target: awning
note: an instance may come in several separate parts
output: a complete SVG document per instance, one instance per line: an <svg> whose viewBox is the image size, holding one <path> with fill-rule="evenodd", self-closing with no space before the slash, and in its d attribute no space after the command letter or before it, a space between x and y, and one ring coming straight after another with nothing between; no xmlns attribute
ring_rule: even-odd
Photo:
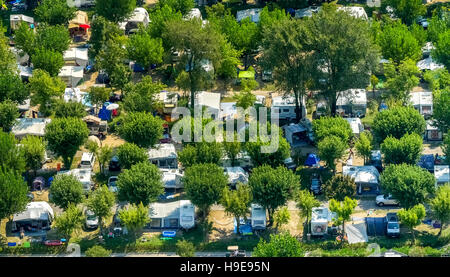
<svg viewBox="0 0 450 277"><path fill-rule="evenodd" d="M86 24L80 24L79 27L85 29L91 28L90 27L90 25Z"/></svg>

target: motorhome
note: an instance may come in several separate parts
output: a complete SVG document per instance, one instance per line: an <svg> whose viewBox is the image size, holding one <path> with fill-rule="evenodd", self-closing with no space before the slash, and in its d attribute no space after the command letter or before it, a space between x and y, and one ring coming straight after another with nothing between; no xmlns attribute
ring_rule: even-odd
<svg viewBox="0 0 450 277"><path fill-rule="evenodd" d="M92 181L92 169L90 168L76 168L76 169L61 171L58 172L57 175L71 175L73 176L82 183L84 192L90 192L94 183Z"/></svg>
<svg viewBox="0 0 450 277"><path fill-rule="evenodd" d="M132 14L126 21L119 23L119 28L125 31L125 34L128 35L137 32L139 25L143 25L145 28L150 22L150 20L149 15L146 9L141 7L137 7L133 12Z"/></svg>
<svg viewBox="0 0 450 277"><path fill-rule="evenodd" d="M350 90L343 91L338 93L336 101L336 110L341 116L348 117L352 116L360 118L365 116L367 107L367 93L365 89L348 89Z"/></svg>
<svg viewBox="0 0 450 277"><path fill-rule="evenodd" d="M177 169L178 167L177 153L174 144L166 143L164 144L158 144L153 148L149 149L148 154L150 162L154 164L159 168L173 169Z"/></svg>
<svg viewBox="0 0 450 277"><path fill-rule="evenodd" d="M262 230L266 229L267 219L267 213L265 208L258 204L253 203L252 205L251 203L251 225L253 230Z"/></svg>
<svg viewBox="0 0 450 277"><path fill-rule="evenodd" d="M280 96L276 97L273 97L272 100L271 114L271 118L276 118L280 120L292 120L296 118L296 114L295 109L296 107L295 102L295 98L293 97L287 97ZM304 98L303 100L302 109L302 117L305 117L307 113L305 102Z"/></svg>

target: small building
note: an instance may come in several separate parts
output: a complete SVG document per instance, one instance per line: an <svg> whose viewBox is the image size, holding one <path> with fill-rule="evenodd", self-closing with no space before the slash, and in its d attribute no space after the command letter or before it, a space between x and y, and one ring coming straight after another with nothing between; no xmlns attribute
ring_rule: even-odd
<svg viewBox="0 0 450 277"><path fill-rule="evenodd" d="M57 176L61 174L69 175L73 175L75 178L81 182L83 186L83 190L87 193L87 192L91 191L92 187L94 183L92 181L92 170L91 168L85 169L87 168L74 168L76 169L60 171L57 174Z"/></svg>
<svg viewBox="0 0 450 277"><path fill-rule="evenodd" d="M367 93L365 89L350 89L345 91L339 92L337 98L336 102L336 106L337 112L344 116L348 116L361 117L365 116L367 107Z"/></svg>
<svg viewBox="0 0 450 277"><path fill-rule="evenodd" d="M24 232L38 232L44 230L50 230L52 222L54 218L54 214L52 209L48 203L44 201L38 201L34 202L31 202L27 204L25 211L18 213L13 216L12 227L12 232L18 232L23 228Z"/></svg>
<svg viewBox="0 0 450 277"><path fill-rule="evenodd" d="M362 123L360 118L345 118L345 120L347 120L350 125L352 132L354 136L359 137L360 133L361 133L364 131L364 127Z"/></svg>
<svg viewBox="0 0 450 277"><path fill-rule="evenodd" d="M133 34L131 33L135 33L138 31L139 25L143 25L145 28L150 22L150 20L149 15L146 9L141 7L136 7L131 16L125 21L120 23L119 24L120 29L124 30L126 35Z"/></svg>
<svg viewBox="0 0 450 277"><path fill-rule="evenodd" d="M379 185L379 181L380 175L378 171L375 166L343 166L343 175L352 177L354 179L357 186L357 194L378 194L380 190Z"/></svg>
<svg viewBox="0 0 450 277"><path fill-rule="evenodd" d="M12 31L14 31L18 29L21 23L22 22L28 23L27 24L31 27L29 28L34 29L34 18L32 17L21 14L11 14L10 17L10 27Z"/></svg>
<svg viewBox="0 0 450 277"><path fill-rule="evenodd" d="M236 184L239 182L240 183L247 184L249 176L248 177L247 171L246 173L242 167L235 166L237 167L225 167L225 173L228 177L228 185L232 187L232 188L236 188Z"/></svg>
<svg viewBox="0 0 450 277"><path fill-rule="evenodd" d="M83 11L76 11L75 16L72 20L69 21L68 29L71 37L73 38L75 42L85 41L89 39L89 35L88 30L90 27L87 13Z"/></svg>
<svg viewBox="0 0 450 277"><path fill-rule="evenodd" d="M251 203L251 225L253 230L262 230L266 229L267 215L266 209L262 206L258 204L253 203L252 205Z"/></svg>
<svg viewBox="0 0 450 277"><path fill-rule="evenodd" d="M176 189L181 188L183 187L183 183L181 181L183 174L177 169L160 169L160 170L162 174L162 179L164 184L164 188L167 189Z"/></svg>
<svg viewBox="0 0 450 277"><path fill-rule="evenodd" d="M149 149L148 154L150 162L154 164L159 168L172 169L178 169L177 152L176 154L175 144L165 143L163 144L158 144L153 148Z"/></svg>
<svg viewBox="0 0 450 277"><path fill-rule="evenodd" d="M74 7L78 8L83 7L91 7L95 5L95 0L67 0L67 5L70 7Z"/></svg>
<svg viewBox="0 0 450 277"><path fill-rule="evenodd" d="M271 118L277 118L280 120L292 120L296 118L295 106L295 98L293 97L285 97L279 96L277 97L273 97L272 100L271 114ZM306 106L304 98L303 97L302 104L302 117L305 117L307 113Z"/></svg>
<svg viewBox="0 0 450 277"><path fill-rule="evenodd" d="M51 118L18 118L17 120L16 118L16 123L12 128L11 132L15 135L15 137L19 140L29 135L38 136L43 137L45 134L45 128L47 124L51 122Z"/></svg>
<svg viewBox="0 0 450 277"><path fill-rule="evenodd" d="M68 88L69 87L76 87L79 82L83 79L84 73L84 68L81 66L63 66L58 76L64 81Z"/></svg>
<svg viewBox="0 0 450 277"><path fill-rule="evenodd" d="M86 48L71 48L69 49L63 53L63 57L65 62L65 65L78 66L86 67L88 63L88 49Z"/></svg>
<svg viewBox="0 0 450 277"><path fill-rule="evenodd" d="M419 111L420 114L426 116L431 116L433 113L433 96L431 91L423 91L419 92L411 92L410 95L410 101L414 108Z"/></svg>
<svg viewBox="0 0 450 277"><path fill-rule="evenodd" d="M439 127L434 126L433 121L434 120L427 120L426 123L426 128L425 132L424 139L428 141L442 141L443 139L443 133L437 128Z"/></svg>
<svg viewBox="0 0 450 277"><path fill-rule="evenodd" d="M241 22L242 20L246 18L250 18L251 21L255 23L258 23L260 19L260 14L262 10L261 8L252 8L254 9L249 9L237 11L236 18L237 22Z"/></svg>
<svg viewBox="0 0 450 277"><path fill-rule="evenodd" d="M195 208L190 200L181 200L177 201L164 203L152 203L149 208L149 216L151 220L148 227L153 229L180 229L178 228L189 229L195 226Z"/></svg>
<svg viewBox="0 0 450 277"><path fill-rule="evenodd" d="M220 109L221 111L220 104L221 94L219 93L214 93L202 91L203 92L196 93L195 95L194 104L196 107L199 106L206 107L209 113L213 119L217 119L220 114Z"/></svg>
<svg viewBox="0 0 450 277"><path fill-rule="evenodd" d="M347 12L354 17L359 18L366 20L368 20L368 16L363 7L353 6L347 6L345 7L339 7L338 10Z"/></svg>
<svg viewBox="0 0 450 277"><path fill-rule="evenodd" d="M296 147L301 146L307 144L309 139L308 136L308 129L301 125L302 124L297 124L291 123L291 124L283 126L282 128L286 139L291 146L292 147Z"/></svg>
<svg viewBox="0 0 450 277"><path fill-rule="evenodd" d="M436 181L436 186L445 185L446 183L450 183L450 165L435 165L434 168L434 174Z"/></svg>

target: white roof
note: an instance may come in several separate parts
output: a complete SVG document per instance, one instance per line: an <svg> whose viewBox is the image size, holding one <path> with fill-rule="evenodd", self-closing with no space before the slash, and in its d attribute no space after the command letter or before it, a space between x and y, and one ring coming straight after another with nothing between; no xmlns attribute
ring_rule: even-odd
<svg viewBox="0 0 450 277"><path fill-rule="evenodd" d="M373 166L343 166L343 175L350 176L354 178L355 179L355 183L367 183L378 184L379 182L379 173L377 169Z"/></svg>
<svg viewBox="0 0 450 277"><path fill-rule="evenodd" d="M381 0L367 0L366 3L368 7L381 7Z"/></svg>
<svg viewBox="0 0 450 277"><path fill-rule="evenodd" d="M367 103L367 94L365 89L350 89L348 90L339 92L337 98L336 105L338 106L342 106L351 104L356 105L366 105Z"/></svg>
<svg viewBox="0 0 450 277"><path fill-rule="evenodd" d="M427 120L426 123L426 130L438 130L438 127L434 126L435 121L433 120Z"/></svg>
<svg viewBox="0 0 450 277"><path fill-rule="evenodd" d="M167 158L176 158L177 156L174 144L158 144L153 148L149 149L148 154L148 155L150 159Z"/></svg>
<svg viewBox="0 0 450 277"><path fill-rule="evenodd" d="M446 183L450 182L450 166L448 165L435 165L434 168L434 174L437 183Z"/></svg>
<svg viewBox="0 0 450 277"><path fill-rule="evenodd" d="M179 201L160 203L157 202L150 204L149 210L149 214L150 218L180 218L180 213L182 213L185 215L188 213L194 214L194 209L195 209L190 200L179 200ZM181 208L183 211L181 212Z"/></svg>
<svg viewBox="0 0 450 277"><path fill-rule="evenodd" d="M226 117L226 119L232 119L236 118L237 114L237 109L236 102L226 102L224 103L220 103L220 105L221 113L220 118Z"/></svg>
<svg viewBox="0 0 450 277"><path fill-rule="evenodd" d="M291 124L283 126L283 129L285 130L285 134L287 129L288 131L289 129L290 133L295 133L307 131L307 127L306 129L303 125L299 124L296 124L292 123Z"/></svg>
<svg viewBox="0 0 450 277"><path fill-rule="evenodd" d="M18 118L16 123L13 127L12 129L12 133L16 136L22 137L23 136L29 135L40 136L44 136L45 134L45 128L47 124L51 122L51 118Z"/></svg>
<svg viewBox="0 0 450 277"><path fill-rule="evenodd" d="M209 107L218 110L216 111L220 111L220 102L221 94L219 93L214 93L202 91L203 92L196 93L194 101L194 105L197 106L197 105Z"/></svg>
<svg viewBox="0 0 450 277"><path fill-rule="evenodd" d="M444 65L436 63L432 58L431 56L427 58L419 61L418 63L417 61L417 66L419 69L420 70L433 70L442 68L446 67Z"/></svg>
<svg viewBox="0 0 450 277"><path fill-rule="evenodd" d="M81 60L88 61L88 48L70 48L62 54L65 61L72 60Z"/></svg>
<svg viewBox="0 0 450 277"><path fill-rule="evenodd" d="M162 174L162 178L164 185L165 188L181 188L182 184L181 179L183 175L178 169L160 169L160 170Z"/></svg>
<svg viewBox="0 0 450 277"><path fill-rule="evenodd" d="M243 10L237 12L236 17L237 21L239 22L243 20L245 18L250 17L251 21L255 23L258 23L260 19L260 12L263 10L260 8L255 8L251 9Z"/></svg>
<svg viewBox="0 0 450 277"><path fill-rule="evenodd" d="M326 207L315 207L312 209L311 220L313 222L317 222L315 223L322 222L328 222L330 218L330 214L328 208Z"/></svg>
<svg viewBox="0 0 450 277"><path fill-rule="evenodd" d="M360 118L345 118L349 123L352 130L353 134L358 134L362 132L363 130L363 125Z"/></svg>
<svg viewBox="0 0 450 277"><path fill-rule="evenodd" d="M21 111L26 111L30 109L31 103L31 99L27 99L25 100L24 100L23 104L18 104L17 106L20 112Z"/></svg>
<svg viewBox="0 0 450 277"><path fill-rule="evenodd" d="M11 14L10 17L10 21L24 21L28 23L34 23L34 18L32 17L21 14Z"/></svg>
<svg viewBox="0 0 450 277"><path fill-rule="evenodd" d="M78 179L81 183L86 184L90 184L91 182L91 180L92 170L90 169L89 169L78 168L70 170L57 172L59 173L57 174L72 175Z"/></svg>
<svg viewBox="0 0 450 277"><path fill-rule="evenodd" d="M435 50L435 48L432 42L426 42L424 46L422 48L422 52L431 52L434 48Z"/></svg>
<svg viewBox="0 0 450 277"><path fill-rule="evenodd" d="M361 18L367 20L368 18L367 14L364 9L363 7L349 6L345 7L339 7L338 10L346 11L347 12L351 15L357 18Z"/></svg>
<svg viewBox="0 0 450 277"><path fill-rule="evenodd" d="M430 91L422 91L420 92L411 92L410 95L411 98L410 99L411 102L414 106L419 105L432 105L433 103L433 99L432 92Z"/></svg>
<svg viewBox="0 0 450 277"><path fill-rule="evenodd" d="M19 64L18 63L18 68L20 72L20 76L32 77L32 73L33 69L32 68L27 66L23 66Z"/></svg>
<svg viewBox="0 0 450 277"><path fill-rule="evenodd" d="M244 183L248 183L248 175L244 170L242 167L226 167L225 170L226 175L228 176L228 180L230 184L235 184L238 182Z"/></svg>
<svg viewBox="0 0 450 277"><path fill-rule="evenodd" d="M52 209L48 203L44 201L38 201L34 202L31 202L27 204L25 211L15 214L12 221L29 220L45 220L52 219L54 218L54 214ZM50 214L50 219L49 217Z"/></svg>
<svg viewBox="0 0 450 277"><path fill-rule="evenodd" d="M90 161L92 158L93 157L93 153L89 152L83 152L82 154L81 161Z"/></svg>
<svg viewBox="0 0 450 277"><path fill-rule="evenodd" d="M133 13L127 21L130 22L144 22L149 21L149 17L148 13L146 9L141 7L137 7L133 12Z"/></svg>
<svg viewBox="0 0 450 277"><path fill-rule="evenodd" d="M252 219L254 219L261 218L265 220L266 218L266 212L265 208L258 204L252 203L251 206L251 215Z"/></svg>
<svg viewBox="0 0 450 277"><path fill-rule="evenodd" d="M64 77L68 77L83 78L83 72L84 68L81 66L63 66L60 71L59 75L57 76Z"/></svg>
<svg viewBox="0 0 450 277"><path fill-rule="evenodd" d="M272 98L272 107L279 106L295 106L295 98L290 96L286 97L281 96L277 96Z"/></svg>
<svg viewBox="0 0 450 277"><path fill-rule="evenodd" d="M64 96L64 101L67 102L71 101L76 102L84 103L87 102L88 93L86 92L81 91L79 88L66 88L65 91L63 98Z"/></svg>
<svg viewBox="0 0 450 277"><path fill-rule="evenodd" d="M176 106L178 98L176 92L162 91L157 94L157 99L166 105L174 105L174 107Z"/></svg>
<svg viewBox="0 0 450 277"><path fill-rule="evenodd" d="M313 14L314 13L320 11L321 7L320 6L315 8L317 9L315 10L311 8L313 7L308 7L303 9L299 9L295 10L295 18L311 17Z"/></svg>

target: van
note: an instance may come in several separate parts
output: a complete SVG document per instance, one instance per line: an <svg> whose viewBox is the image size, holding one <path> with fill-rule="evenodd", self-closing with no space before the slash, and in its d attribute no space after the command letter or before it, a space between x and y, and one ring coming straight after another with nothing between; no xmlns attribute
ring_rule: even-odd
<svg viewBox="0 0 450 277"><path fill-rule="evenodd" d="M93 168L95 161L95 157L93 154L93 153L88 152L84 152L82 155L81 161L80 164L80 168Z"/></svg>

